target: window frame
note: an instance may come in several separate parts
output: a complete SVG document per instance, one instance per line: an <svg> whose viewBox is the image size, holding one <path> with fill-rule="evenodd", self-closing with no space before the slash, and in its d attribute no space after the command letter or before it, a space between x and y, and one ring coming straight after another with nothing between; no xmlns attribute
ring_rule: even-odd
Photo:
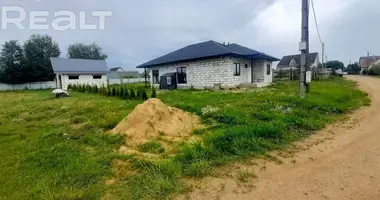
<svg viewBox="0 0 380 200"><path fill-rule="evenodd" d="M159 69L154 69L156 70L152 70L152 84L159 84L160 80L159 79ZM156 77L156 82L155 80ZM158 73L155 73L156 72Z"/></svg>
<svg viewBox="0 0 380 200"><path fill-rule="evenodd" d="M102 75L92 75L93 79L100 80L98 79L102 79Z"/></svg>
<svg viewBox="0 0 380 200"><path fill-rule="evenodd" d="M266 73L267 75L271 75L271 70L272 72L271 68L271 64L267 64L266 67Z"/></svg>
<svg viewBox="0 0 380 200"><path fill-rule="evenodd" d="M241 76L241 63L234 63L234 76Z"/></svg>
<svg viewBox="0 0 380 200"><path fill-rule="evenodd" d="M79 80L79 77L81 76L77 75L68 75L68 79L71 80Z"/></svg>
<svg viewBox="0 0 380 200"><path fill-rule="evenodd" d="M187 84L187 67L177 67L177 83L180 84Z"/></svg>

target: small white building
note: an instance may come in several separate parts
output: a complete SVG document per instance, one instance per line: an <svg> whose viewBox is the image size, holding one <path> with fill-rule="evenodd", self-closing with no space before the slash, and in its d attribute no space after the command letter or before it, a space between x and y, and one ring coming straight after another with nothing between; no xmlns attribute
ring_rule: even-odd
<svg viewBox="0 0 380 200"><path fill-rule="evenodd" d="M188 46L158 58L138 66L137 68L144 68L150 75L151 83L157 88L160 84L161 78L167 75L176 74L176 82L178 87L190 88L191 87L201 89L218 85L225 87L235 87L241 85L253 85L259 87L268 86L272 81L272 61L280 61L276 58L271 56L237 44L223 44L213 41L209 41ZM164 84L171 84L171 78Z"/></svg>
<svg viewBox="0 0 380 200"><path fill-rule="evenodd" d="M107 76L108 68L106 62L103 60L93 60L79 59L57 58L51 58L51 62L52 66L55 76L56 88L67 90L69 85L74 85L87 84L92 86L96 85L99 87L103 86L107 86Z"/></svg>

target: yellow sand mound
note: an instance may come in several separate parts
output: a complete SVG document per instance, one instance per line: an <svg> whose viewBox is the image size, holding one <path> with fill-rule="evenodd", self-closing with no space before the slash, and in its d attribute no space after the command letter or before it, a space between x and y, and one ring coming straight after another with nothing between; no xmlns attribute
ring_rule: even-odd
<svg viewBox="0 0 380 200"><path fill-rule="evenodd" d="M198 117L179 109L167 106L158 99L152 98L143 103L138 105L131 113L114 128L110 133L117 134L122 134L127 135L127 144L133 146L144 143L149 140L162 136L166 136L176 138L184 138L190 136L194 129L201 127L200 121Z"/></svg>

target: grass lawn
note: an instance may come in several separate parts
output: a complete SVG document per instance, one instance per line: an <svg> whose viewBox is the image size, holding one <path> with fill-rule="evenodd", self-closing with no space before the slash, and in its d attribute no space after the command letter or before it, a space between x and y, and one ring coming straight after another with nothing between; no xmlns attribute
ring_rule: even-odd
<svg viewBox="0 0 380 200"><path fill-rule="evenodd" d="M110 199L169 199L186 189L182 177L202 177L208 175L213 168L233 161L255 156L264 155L268 151L282 148L291 142L301 139L322 128L328 123L339 119L344 114L363 105L370 104L367 95L359 91L353 82L337 78L313 83L308 100L300 100L297 95L298 82L289 82L279 83L267 89L262 89L241 93L228 92L184 91L160 92L158 97L168 104L199 115L208 128L194 133L201 137L201 141L177 146L175 156L164 156L156 161L148 161L114 153L123 142L121 137L105 134L129 113L140 101L121 100L116 98L83 93L73 93L73 97L61 99L53 99L48 91L5 92L0 94L0 199L98 199L107 193ZM112 160L129 160L138 173L121 177L113 186L106 186L103 180L115 176L111 164ZM153 142L141 147L142 151L165 154L161 146Z"/></svg>

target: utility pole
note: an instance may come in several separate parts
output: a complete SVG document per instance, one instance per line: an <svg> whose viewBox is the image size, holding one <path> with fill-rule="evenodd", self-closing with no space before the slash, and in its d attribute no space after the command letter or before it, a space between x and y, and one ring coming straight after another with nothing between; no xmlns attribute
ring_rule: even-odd
<svg viewBox="0 0 380 200"><path fill-rule="evenodd" d="M371 52L367 51L366 64L367 62L366 66L368 70L369 65L369 61L370 53Z"/></svg>
<svg viewBox="0 0 380 200"><path fill-rule="evenodd" d="M326 44L322 43L322 68L325 69L324 58L325 49L325 45Z"/></svg>
<svg viewBox="0 0 380 200"><path fill-rule="evenodd" d="M299 46L299 50L301 51L301 57L300 76L300 98L303 99L305 98L305 93L306 75L306 71L308 59L309 49L309 0L302 0L302 25L301 30L302 28L301 35L301 42Z"/></svg>

